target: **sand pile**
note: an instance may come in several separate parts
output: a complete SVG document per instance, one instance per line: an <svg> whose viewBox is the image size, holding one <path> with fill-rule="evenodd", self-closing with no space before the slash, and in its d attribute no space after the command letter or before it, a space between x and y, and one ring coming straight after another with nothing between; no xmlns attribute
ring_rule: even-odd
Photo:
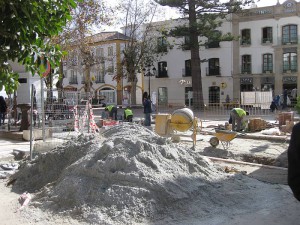
<svg viewBox="0 0 300 225"><path fill-rule="evenodd" d="M229 176L221 172L216 168L209 161L192 150L183 148L171 143L166 139L158 136L150 130L140 126L127 124L115 126L105 131L100 135L82 135L51 152L42 155L30 164L24 166L13 178L17 179L14 188L20 188L24 191L30 191L39 190L34 197L32 204L44 210L49 210L74 216L79 219L88 223L99 224L128 224L152 222L164 224L164 220L178 221L178 216L182 219L191 217L205 218L213 213L219 215L234 211L238 213L241 207L253 207L252 197L245 196L244 190L251 195L255 196L255 188L265 188L262 183L252 184L252 180L241 175ZM178 224L184 224L181 220ZM257 194L257 198L262 197Z"/></svg>

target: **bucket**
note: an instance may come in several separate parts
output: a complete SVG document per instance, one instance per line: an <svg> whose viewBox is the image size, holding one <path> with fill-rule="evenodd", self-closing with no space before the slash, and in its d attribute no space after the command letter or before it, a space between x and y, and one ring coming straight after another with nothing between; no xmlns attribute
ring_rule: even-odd
<svg viewBox="0 0 300 225"><path fill-rule="evenodd" d="M171 124L172 128L178 131L184 132L191 128L191 127L193 124L194 116L193 111L188 108L181 108L183 109L178 109L173 112L172 115L171 120Z"/></svg>

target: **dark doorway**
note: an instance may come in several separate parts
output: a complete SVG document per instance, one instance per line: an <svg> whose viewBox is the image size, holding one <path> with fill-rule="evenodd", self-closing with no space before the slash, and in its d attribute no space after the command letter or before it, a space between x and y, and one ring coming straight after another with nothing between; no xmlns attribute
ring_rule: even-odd
<svg viewBox="0 0 300 225"><path fill-rule="evenodd" d="M210 87L209 88L209 104L219 104L220 102L220 87L216 86L212 86Z"/></svg>

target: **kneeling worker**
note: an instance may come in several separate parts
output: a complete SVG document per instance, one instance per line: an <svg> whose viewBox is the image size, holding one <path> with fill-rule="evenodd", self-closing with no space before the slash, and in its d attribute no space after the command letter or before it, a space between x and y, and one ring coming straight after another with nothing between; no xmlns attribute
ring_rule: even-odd
<svg viewBox="0 0 300 225"><path fill-rule="evenodd" d="M109 117L111 119L117 120L117 107L113 105L109 105L105 107L105 111L108 111Z"/></svg>
<svg viewBox="0 0 300 225"><path fill-rule="evenodd" d="M243 120L246 115L249 115L249 112L247 112L244 110L240 108L233 108L230 113L230 119L232 123L232 130L234 131L238 131L238 132L244 129L242 127L243 123ZM237 126L234 125L238 124L237 125Z"/></svg>
<svg viewBox="0 0 300 225"><path fill-rule="evenodd" d="M128 122L132 122L133 118L133 113L131 109L127 106L125 110L124 111L124 121Z"/></svg>

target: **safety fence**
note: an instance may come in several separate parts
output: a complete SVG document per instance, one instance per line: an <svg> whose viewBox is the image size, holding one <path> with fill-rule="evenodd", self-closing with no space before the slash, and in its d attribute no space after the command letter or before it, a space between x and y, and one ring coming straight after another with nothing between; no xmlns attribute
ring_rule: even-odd
<svg viewBox="0 0 300 225"><path fill-rule="evenodd" d="M8 129L19 130L22 125L22 120L24 120L24 114L27 114L28 122L31 126L24 129L32 128L34 135L30 138L33 140L41 139L41 135L37 135L39 132L43 134L42 138L59 142L70 138L81 133L96 132L99 124L101 120L107 117L102 104L92 98L88 98L87 94L83 95L75 92L65 92L59 93L54 97L50 97L49 90L44 90L45 97L37 96L32 96L32 100L30 105L22 104L17 104L14 99L10 99L9 109L7 115ZM292 107L282 109L281 105L272 112L265 102L261 104L256 101L252 103L248 101L247 104L242 105L238 101L232 102L213 103L205 104L203 110L195 110L191 107L196 117L202 120L225 120L229 118L231 108L239 107L249 112L250 117L258 117L270 119L276 119L279 112L293 110ZM153 114L162 113L171 113L179 108L187 107L183 104L166 104L162 105L153 105ZM144 116L142 105L131 106L133 110L135 121L142 121ZM125 106L118 106L118 120L122 121ZM173 102L180 102L178 99ZM208 100L204 102L210 102Z"/></svg>

